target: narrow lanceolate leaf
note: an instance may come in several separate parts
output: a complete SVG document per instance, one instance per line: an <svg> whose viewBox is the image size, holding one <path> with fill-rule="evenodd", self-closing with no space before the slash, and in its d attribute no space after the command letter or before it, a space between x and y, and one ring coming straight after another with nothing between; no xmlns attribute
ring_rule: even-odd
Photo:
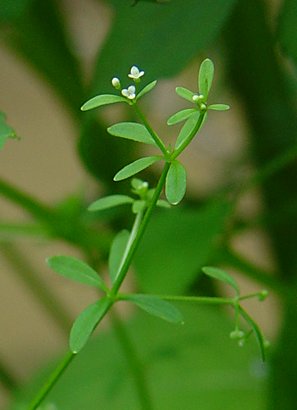
<svg viewBox="0 0 297 410"><path fill-rule="evenodd" d="M153 89L156 85L157 83L156 79L155 81L153 81L144 87L138 94L136 98L136 100L138 100Z"/></svg>
<svg viewBox="0 0 297 410"><path fill-rule="evenodd" d="M166 321L173 323L178 323L183 324L183 318L181 312L174 306L170 303L159 298L158 296L141 294L133 294L128 296L124 298L130 301L148 313L152 315L160 318Z"/></svg>
<svg viewBox="0 0 297 410"><path fill-rule="evenodd" d="M75 354L79 352L83 348L87 342L93 331L108 310L110 303L108 299L104 297L95 303L88 306L76 319L72 327L70 334L70 341L69 339L70 350Z"/></svg>
<svg viewBox="0 0 297 410"><path fill-rule="evenodd" d="M175 160L172 163L169 169L166 179L165 192L167 200L173 205L178 204L183 198L185 194L186 190L186 173L185 169L181 163Z"/></svg>
<svg viewBox="0 0 297 410"><path fill-rule="evenodd" d="M225 111L230 109L230 106L226 104L212 104L208 106L208 109L213 110L221 111Z"/></svg>
<svg viewBox="0 0 297 410"><path fill-rule="evenodd" d="M113 284L116 278L126 249L130 234L127 230L123 230L117 234L112 243L110 251L108 263L109 269L109 274L112 282Z"/></svg>
<svg viewBox="0 0 297 410"><path fill-rule="evenodd" d="M176 141L175 148L178 149L183 143L191 134L194 129L195 128L201 114L197 111L195 109L195 112L191 114L183 126L178 136Z"/></svg>
<svg viewBox="0 0 297 410"><path fill-rule="evenodd" d="M203 267L202 270L205 274L211 277L221 281L229 285L236 291L237 295L239 294L239 288L237 283L234 278L224 271L218 268L214 267Z"/></svg>
<svg viewBox="0 0 297 410"><path fill-rule="evenodd" d="M114 180L115 181L119 181L130 177L145 169L161 159L161 157L155 156L152 156L148 157L142 158L131 163L123 168L115 175Z"/></svg>
<svg viewBox="0 0 297 410"><path fill-rule="evenodd" d="M125 204L130 204L133 202L133 198L130 197L125 195L112 195L110 196L104 197L97 200L91 204L88 208L89 211L99 211L111 208L117 206Z"/></svg>
<svg viewBox="0 0 297 410"><path fill-rule="evenodd" d="M174 114L167 120L167 124L169 125L173 125L178 123L187 119L195 112L196 112L196 109L184 109L186 110L182 110Z"/></svg>
<svg viewBox="0 0 297 410"><path fill-rule="evenodd" d="M214 66L211 60L209 59L205 59L201 64L198 77L198 82L199 92L205 97L206 101L212 84L214 73Z"/></svg>
<svg viewBox="0 0 297 410"><path fill-rule="evenodd" d="M81 108L82 111L85 111L100 107L101 106L117 103L122 102L127 102L126 98L119 96L106 94L102 94L94 97L89 100L85 103L83 105Z"/></svg>
<svg viewBox="0 0 297 410"><path fill-rule="evenodd" d="M111 135L144 143L154 145L156 146L155 142L145 127L141 124L136 123L132 122L123 122L111 126L107 130Z"/></svg>
<svg viewBox="0 0 297 410"><path fill-rule="evenodd" d="M47 263L49 267L59 274L74 281L99 288L104 291L107 291L107 287L97 272L84 262L76 258L68 256L54 256L47 259Z"/></svg>
<svg viewBox="0 0 297 410"><path fill-rule="evenodd" d="M191 91L183 87L176 87L176 93L181 97L193 103L193 99L194 93Z"/></svg>
<svg viewBox="0 0 297 410"><path fill-rule="evenodd" d="M7 139L12 138L16 138L16 135L14 130L7 124L5 114L1 112L0 113L0 150L2 149Z"/></svg>

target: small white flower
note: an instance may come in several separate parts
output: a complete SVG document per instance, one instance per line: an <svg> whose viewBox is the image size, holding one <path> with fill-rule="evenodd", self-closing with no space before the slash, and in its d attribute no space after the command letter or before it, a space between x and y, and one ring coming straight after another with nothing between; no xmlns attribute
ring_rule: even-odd
<svg viewBox="0 0 297 410"><path fill-rule="evenodd" d="M135 99L136 95L135 93L136 91L135 86L132 85L127 88L129 89L123 89L121 92L123 96L131 100Z"/></svg>
<svg viewBox="0 0 297 410"><path fill-rule="evenodd" d="M114 88L116 89L120 89L121 86L120 81L117 77L112 78L112 81L111 81Z"/></svg>
<svg viewBox="0 0 297 410"><path fill-rule="evenodd" d="M134 66L132 66L132 67L129 74L128 73L128 77L134 80L135 81L140 80L140 78L144 75L144 71L139 71L138 67Z"/></svg>

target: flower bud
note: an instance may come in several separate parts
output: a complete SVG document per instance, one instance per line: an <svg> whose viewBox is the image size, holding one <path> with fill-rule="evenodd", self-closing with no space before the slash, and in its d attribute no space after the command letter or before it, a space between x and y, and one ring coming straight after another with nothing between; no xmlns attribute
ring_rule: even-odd
<svg viewBox="0 0 297 410"><path fill-rule="evenodd" d="M116 89L120 89L121 87L120 80L116 77L112 78L112 81L111 81L114 88Z"/></svg>

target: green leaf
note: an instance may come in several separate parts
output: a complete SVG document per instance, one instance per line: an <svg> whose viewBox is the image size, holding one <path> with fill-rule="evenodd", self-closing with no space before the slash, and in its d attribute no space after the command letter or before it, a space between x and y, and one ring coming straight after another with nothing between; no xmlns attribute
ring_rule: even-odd
<svg viewBox="0 0 297 410"><path fill-rule="evenodd" d="M115 169L119 169L125 165L125 164L133 161L135 157L135 149L137 144L132 144L127 140L123 140L120 145L115 138L111 138L107 131L94 117L95 111L91 111L82 115L83 121L82 132L79 139L78 148L81 159L88 171L100 181L100 184L104 184L106 189L110 192L113 188L113 178Z"/></svg>
<svg viewBox="0 0 297 410"><path fill-rule="evenodd" d="M110 76L116 71L116 75L120 78L125 78L132 63L145 70L146 79L151 80L158 78L168 78L177 74L193 60L197 54L209 48L216 38L231 12L236 0L218 0L214 1L196 0L173 0L163 7L156 7L148 3L140 3L135 7L131 7L129 1L109 0L114 7L113 25L99 51L92 91L98 93L106 89L106 84L110 84Z"/></svg>
<svg viewBox="0 0 297 410"><path fill-rule="evenodd" d="M182 315L178 309L170 303L161 299L158 296L142 294L132 294L130 295L125 295L125 299L135 304L142 309L148 313L152 315L160 318L166 321L173 323L178 323L183 324L183 319Z"/></svg>
<svg viewBox="0 0 297 410"><path fill-rule="evenodd" d="M239 295L239 288L237 283L234 278L224 271L218 268L214 267L203 267L202 270L204 273L210 277L214 278L223 282L229 285L236 291L237 295Z"/></svg>
<svg viewBox="0 0 297 410"><path fill-rule="evenodd" d="M167 209L171 208L171 205L165 200L159 199L161 200L158 200L156 205L159 207L163 208L167 208Z"/></svg>
<svg viewBox="0 0 297 410"><path fill-rule="evenodd" d="M174 114L167 120L167 124L170 125L172 125L178 123L187 119L194 113L198 110L195 109L184 109L186 110L182 110Z"/></svg>
<svg viewBox="0 0 297 410"><path fill-rule="evenodd" d="M161 157L153 156L149 156L151 157L145 157L137 160L121 169L114 177L114 181L119 181L130 177L145 169L161 159Z"/></svg>
<svg viewBox="0 0 297 410"><path fill-rule="evenodd" d="M103 94L94 97L89 100L85 103L83 105L81 108L82 111L85 111L100 107L101 106L112 104L116 103L123 102L127 103L127 99L123 97L115 95L107 94Z"/></svg>
<svg viewBox="0 0 297 410"><path fill-rule="evenodd" d="M6 141L10 138L16 138L16 134L13 128L8 125L6 121L6 117L4 113L0 112L0 150L2 149Z"/></svg>
<svg viewBox="0 0 297 410"><path fill-rule="evenodd" d="M133 204L132 209L133 213L137 214L138 213L144 211L144 210L146 206L146 201L142 200L135 200Z"/></svg>
<svg viewBox="0 0 297 410"><path fill-rule="evenodd" d="M118 123L111 126L107 130L111 135L148 144L154 145L156 146L155 142L148 131L144 125L136 123L130 122L121 122L123 123Z"/></svg>
<svg viewBox="0 0 297 410"><path fill-rule="evenodd" d="M0 22L10 22L20 17L28 8L31 4L33 0L14 0L13 2L9 1L2 2L0 9Z"/></svg>
<svg viewBox="0 0 297 410"><path fill-rule="evenodd" d="M130 234L128 230L123 230L117 234L114 239L111 246L108 263L109 269L109 274L112 282L113 284L115 280L124 255L125 250L127 246Z"/></svg>
<svg viewBox="0 0 297 410"><path fill-rule="evenodd" d="M205 59L201 64L200 66L198 78L198 85L199 91L205 98L205 100L207 100L209 92L211 88L212 83L214 74L214 67L213 62L209 59Z"/></svg>
<svg viewBox="0 0 297 410"><path fill-rule="evenodd" d="M143 97L143 96L149 92L156 86L157 82L157 80L151 82L147 85L137 94L136 101Z"/></svg>
<svg viewBox="0 0 297 410"><path fill-rule="evenodd" d="M279 40L281 48L285 55L289 56L294 62L296 68L297 62L297 36L296 32L297 20L297 13L296 0L284 0L279 14L278 35Z"/></svg>
<svg viewBox="0 0 297 410"><path fill-rule="evenodd" d="M201 267L210 263L211 258L214 258L219 246L219 238L223 234L226 221L232 210L232 205L221 199L217 199L198 209L174 208L168 212L159 210L151 221L142 240L141 246L137 250L133 262L139 283L142 291L148 293L181 294L187 290L201 273Z"/></svg>
<svg viewBox="0 0 297 410"><path fill-rule="evenodd" d="M197 123L201 114L197 111L195 111L187 120L183 126L177 138L175 146L175 149L178 149L183 143L190 135L196 126ZM203 124L202 122L200 130Z"/></svg>
<svg viewBox="0 0 297 410"><path fill-rule="evenodd" d="M186 321L184 326L174 326L138 310L136 315L128 315L124 322L126 330L133 338L140 362L146 364L146 379L159 410L201 410L264 410L267 403L267 388L268 376L258 359L258 352L251 339L243 348L237 348L228 336L232 327L229 317L223 310L202 306L183 304L182 309ZM102 410L139 410L141 406L134 395L135 381L131 374L130 362L123 359L123 352L119 347L118 337L110 325L106 327L92 337L82 353L78 355L68 368L65 377L61 377L57 386L49 394L47 402L57 403L59 410L98 410L98 402ZM30 383L23 386L14 397L10 410L27 410L29 401L47 380L63 357L57 357L43 367Z"/></svg>
<svg viewBox="0 0 297 410"><path fill-rule="evenodd" d="M54 256L47 259L47 263L49 267L59 274L65 277L73 280L77 282L91 286L97 287L104 291L107 291L107 287L97 272L84 262L76 258L68 256Z"/></svg>
<svg viewBox="0 0 297 410"><path fill-rule="evenodd" d="M191 91L183 87L176 87L176 93L181 97L193 103L193 97L195 94Z"/></svg>
<svg viewBox="0 0 297 410"><path fill-rule="evenodd" d="M165 192L167 200L173 205L178 204L183 198L185 194L186 190L186 171L182 164L175 159L170 166L166 179Z"/></svg>
<svg viewBox="0 0 297 410"><path fill-rule="evenodd" d="M6 3L4 8L14 10L16 20L9 26L9 30L3 34L5 44L10 47L22 57L32 67L38 72L39 77L43 79L53 87L55 91L72 111L77 119L77 111L85 95L85 92L80 64L74 51L76 48L72 42L73 37L68 31L69 26L66 23L67 17L63 12L64 10L61 3L54 0L35 1L29 0L9 0L7 1L2 1L0 9L2 9L2 3Z"/></svg>
<svg viewBox="0 0 297 410"><path fill-rule="evenodd" d="M102 198L101 198L92 203L88 208L89 211L99 211L125 204L129 204L133 203L133 198L130 197L125 195L113 195Z"/></svg>
<svg viewBox="0 0 297 410"><path fill-rule="evenodd" d="M207 108L211 110L224 111L229 110L230 108L230 106L226 104L212 104L207 107Z"/></svg>
<svg viewBox="0 0 297 410"><path fill-rule="evenodd" d="M93 331L105 314L110 305L110 301L105 297L98 301L93 304L89 305L76 319L71 329L69 343L71 351L76 354L80 352L87 342Z"/></svg>

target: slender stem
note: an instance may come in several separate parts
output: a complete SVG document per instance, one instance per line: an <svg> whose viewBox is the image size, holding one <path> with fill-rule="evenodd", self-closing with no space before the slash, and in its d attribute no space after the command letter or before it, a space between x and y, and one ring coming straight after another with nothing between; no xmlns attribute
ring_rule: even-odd
<svg viewBox="0 0 297 410"><path fill-rule="evenodd" d="M153 408L150 395L148 388L143 364L138 356L134 345L125 327L118 316L113 309L111 316L113 326L119 342L120 343L126 358L132 374L139 399L140 408L143 410L152 410Z"/></svg>
<svg viewBox="0 0 297 410"><path fill-rule="evenodd" d="M49 378L46 382L42 387L37 395L32 401L29 405L28 409L26 410L35 410L48 394L54 386L55 384L74 358L75 356L76 355L69 351L60 363L52 373Z"/></svg>
<svg viewBox="0 0 297 410"><path fill-rule="evenodd" d="M56 297L40 279L38 273L33 268L25 257L17 248L15 244L2 243L1 252L6 259L14 269L14 271L32 293L34 297L46 311L54 320L66 337L68 336L68 332L71 326L72 321L70 317L66 312L65 309Z"/></svg>
<svg viewBox="0 0 297 410"><path fill-rule="evenodd" d="M112 288L111 293L112 297L116 295L123 281L130 266L133 257L142 237L144 233L153 211L155 207L163 188L170 165L170 163L166 162L163 169L162 173L149 206L146 211L141 223L137 232L134 240L129 249L129 251L120 271L119 272L116 280Z"/></svg>
<svg viewBox="0 0 297 410"><path fill-rule="evenodd" d="M152 128L148 122L146 118L136 103L133 106L137 114L143 123L155 142L163 153L165 158L169 157L168 156L168 152L162 140L161 139Z"/></svg>
<svg viewBox="0 0 297 410"><path fill-rule="evenodd" d="M172 161L173 160L179 156L181 152L185 151L184 150L190 143L197 133L201 127L206 114L206 112L204 112L200 114L200 115L196 125L192 131L189 135L178 148L174 151L172 156L171 157Z"/></svg>
<svg viewBox="0 0 297 410"><path fill-rule="evenodd" d="M2 179L0 179L0 189L1 195L7 198L13 202L19 205L29 213L37 219L51 223L54 213L52 209L43 204L38 200L23 192L17 188L12 186L12 184L8 183Z"/></svg>
<svg viewBox="0 0 297 410"><path fill-rule="evenodd" d="M187 302L203 304L213 304L220 305L218 304L230 305L234 305L235 301L234 299L230 298L211 297L191 296L185 296L165 295L154 295L164 300L175 302ZM125 300L125 296L126 295L121 295L121 299L124 296L123 300Z"/></svg>
<svg viewBox="0 0 297 410"><path fill-rule="evenodd" d="M10 392L17 389L19 385L18 381L17 381L15 376L12 373L2 361L0 361L0 380L3 386Z"/></svg>
<svg viewBox="0 0 297 410"><path fill-rule="evenodd" d="M131 247L135 239L140 226L141 222L143 218L143 212L140 212L136 214L136 215L134 223L129 237L126 248L123 255L116 277L117 278L122 269L126 259L129 253Z"/></svg>
<svg viewBox="0 0 297 410"><path fill-rule="evenodd" d="M251 177L247 181L242 187L239 192L239 194L243 194L246 191L262 183L278 172L297 158L297 145L294 145L278 156L270 161L261 168Z"/></svg>

